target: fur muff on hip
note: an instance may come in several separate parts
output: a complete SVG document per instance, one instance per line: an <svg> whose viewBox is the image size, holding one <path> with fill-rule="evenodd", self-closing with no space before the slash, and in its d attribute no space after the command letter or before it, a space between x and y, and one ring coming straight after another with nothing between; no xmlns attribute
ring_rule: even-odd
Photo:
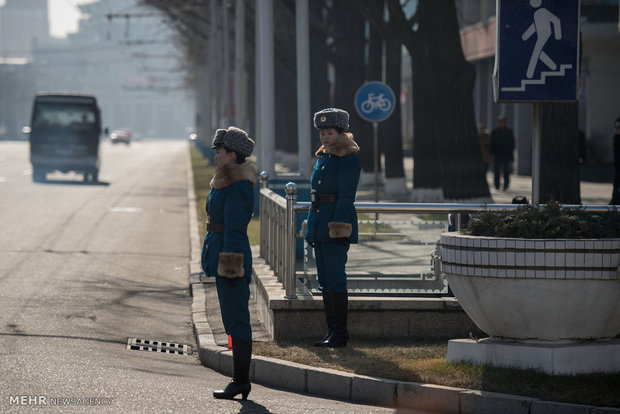
<svg viewBox="0 0 620 414"><path fill-rule="evenodd" d="M352 224L348 223L336 222L328 222L329 236L332 238L347 238L351 236L352 232Z"/></svg>
<svg viewBox="0 0 620 414"><path fill-rule="evenodd" d="M238 278L244 276L244 253L226 252L221 252L219 255L218 270L217 268L218 275L223 277L230 278Z"/></svg>

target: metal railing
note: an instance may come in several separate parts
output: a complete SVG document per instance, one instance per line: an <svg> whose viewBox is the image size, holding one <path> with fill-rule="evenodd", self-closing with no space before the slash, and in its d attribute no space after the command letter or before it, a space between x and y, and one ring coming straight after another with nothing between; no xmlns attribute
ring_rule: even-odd
<svg viewBox="0 0 620 414"><path fill-rule="evenodd" d="M283 283L286 298L291 299L296 298L296 238L304 236L296 232L296 214L307 212L312 204L308 202L297 202L297 185L290 181L285 187L286 197L282 197L268 188L268 175L263 172L260 176L261 180L260 201L260 254L274 271L279 282ZM357 213L402 213L425 214L456 214L456 229L461 228L461 220L462 214L486 211L504 211L517 210L522 204L470 204L448 203L394 203L356 202L355 206ZM579 208L586 211L595 212L608 211L608 206L562 205L562 208L571 209Z"/></svg>

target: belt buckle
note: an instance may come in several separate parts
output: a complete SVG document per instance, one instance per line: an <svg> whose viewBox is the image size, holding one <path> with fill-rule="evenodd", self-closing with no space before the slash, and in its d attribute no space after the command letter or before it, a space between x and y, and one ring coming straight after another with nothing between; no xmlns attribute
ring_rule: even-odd
<svg viewBox="0 0 620 414"><path fill-rule="evenodd" d="M311 190L310 195L312 209L317 210L318 208L319 201L318 198L317 190Z"/></svg>

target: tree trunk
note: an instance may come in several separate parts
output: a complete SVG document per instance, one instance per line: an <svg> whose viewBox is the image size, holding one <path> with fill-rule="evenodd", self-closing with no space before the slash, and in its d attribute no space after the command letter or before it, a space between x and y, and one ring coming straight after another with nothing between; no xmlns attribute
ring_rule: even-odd
<svg viewBox="0 0 620 414"><path fill-rule="evenodd" d="M310 116L329 105L329 83L327 73L328 61L327 57L328 53L327 48L326 32L324 28L323 10L325 6L323 1L317 0L309 1L311 23L310 28L310 45L311 107L313 112ZM312 140L311 148L315 152L320 146L319 134L312 124L311 140Z"/></svg>
<svg viewBox="0 0 620 414"><path fill-rule="evenodd" d="M386 82L391 88L395 95L394 110L390 117L383 121L380 125L380 152L384 153L385 167L385 174L386 178L400 178L405 176L403 165L403 148L400 99L401 91L401 82L402 44L398 39L389 35L386 39Z"/></svg>
<svg viewBox="0 0 620 414"><path fill-rule="evenodd" d="M359 154L363 172L362 179L368 180L374 173L374 157L376 157L379 166L378 171L381 172L380 154L374 154L374 131L372 123L362 119L361 124L359 129L360 133L355 136L361 149ZM382 35L375 25L370 26L368 45L368 56L365 68L365 81L382 81L383 43L384 40ZM375 14L379 20L383 20L384 4L384 0L374 0L369 3L370 13ZM357 3L355 0L351 3Z"/></svg>
<svg viewBox="0 0 620 414"><path fill-rule="evenodd" d="M542 108L542 126L540 172L540 203L545 203L552 199L558 202L566 204L581 204L580 192L578 134L578 105L574 103L543 103Z"/></svg>
<svg viewBox="0 0 620 414"><path fill-rule="evenodd" d="M445 199L453 200L491 197L483 170L475 122L472 95L475 78L475 71L472 65L465 60L461 46L454 0L421 0L417 11L419 27L413 44L412 57L414 121L414 188L441 188Z"/></svg>
<svg viewBox="0 0 620 414"><path fill-rule="evenodd" d="M348 0L335 0L333 4L333 17L334 21L333 30L334 41L332 62L335 68L334 106L347 111L350 117L350 129L354 136L358 134L362 125L366 122L358 115L354 105L354 98L357 91L363 84L365 71L364 60L365 36L365 18L360 12L351 7ZM361 148L362 151L372 151L372 148Z"/></svg>
<svg viewBox="0 0 620 414"><path fill-rule="evenodd" d="M277 4L274 8L274 64L275 87L274 96L276 104L275 113L275 144L277 149L290 153L298 152L297 127L297 104L296 51L295 17L291 9L282 4ZM291 0L277 0L281 3Z"/></svg>
<svg viewBox="0 0 620 414"><path fill-rule="evenodd" d="M256 12L254 2L250 2L246 1L246 38L245 40L246 44L245 48L246 52L246 56L245 60L247 76L247 90L246 101L247 108L249 133L253 134L257 130L256 113L256 70L255 65L256 59L255 52L256 54L257 43L255 34Z"/></svg>

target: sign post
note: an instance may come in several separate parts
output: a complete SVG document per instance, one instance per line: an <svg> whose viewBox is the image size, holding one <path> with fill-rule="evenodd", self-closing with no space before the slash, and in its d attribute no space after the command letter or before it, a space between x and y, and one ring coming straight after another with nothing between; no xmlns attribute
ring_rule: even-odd
<svg viewBox="0 0 620 414"><path fill-rule="evenodd" d="M532 174L532 204L539 204L540 188L540 151L542 102L557 102L576 101L578 94L579 56L579 30L580 0L498 0L497 5L497 22L495 66L493 76L495 102L534 102L533 127Z"/></svg>
<svg viewBox="0 0 620 414"><path fill-rule="evenodd" d="M388 85L377 81L372 81L366 83L359 88L354 99L355 108L360 117L368 121L373 123L373 138L374 160L374 188L375 202L378 202L378 186L379 182L378 169L378 123L388 118L392 113L396 104L394 92Z"/></svg>

